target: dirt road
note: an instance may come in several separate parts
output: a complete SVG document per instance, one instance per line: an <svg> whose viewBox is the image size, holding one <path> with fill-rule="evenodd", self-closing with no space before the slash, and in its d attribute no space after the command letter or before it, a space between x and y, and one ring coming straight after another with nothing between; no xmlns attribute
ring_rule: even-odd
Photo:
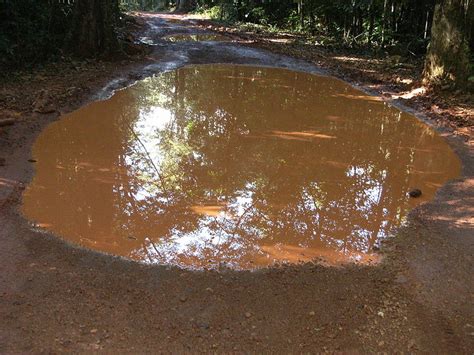
<svg viewBox="0 0 474 355"><path fill-rule="evenodd" d="M66 70L67 74L49 73L46 81L36 77L7 84L2 90L1 103L21 113L17 124L1 129L0 139L0 352L80 352L99 351L132 353L181 351L204 352L403 352L471 353L474 346L474 287L472 278L474 241L474 165L472 148L448 132L444 134L463 162L463 176L443 187L434 201L413 211L408 224L382 246L383 262L376 266L349 266L337 268L314 264L265 269L254 272L239 272L228 270L196 272L161 266L147 266L71 246L59 239L33 228L18 212L24 188L34 175L34 163L29 162L31 146L39 132L49 123L59 118L57 113L39 114L32 112L28 95L34 96L40 89L48 88L53 97L59 97L72 82L87 81L87 85L74 84L78 91L54 101L57 111L65 112L75 109L89 101L103 98L138 79L188 64L211 63L237 63L275 66L322 74L321 69L307 62L244 46L236 42L166 42L161 38L167 34L200 32L190 21L176 22L169 16L143 14L148 30L139 36L152 46L151 54L137 61L112 64L85 64L84 70Z"/></svg>

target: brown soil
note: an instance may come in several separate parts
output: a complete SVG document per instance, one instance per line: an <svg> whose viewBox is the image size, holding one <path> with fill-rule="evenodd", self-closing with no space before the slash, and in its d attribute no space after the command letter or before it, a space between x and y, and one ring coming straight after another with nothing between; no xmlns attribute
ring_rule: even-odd
<svg viewBox="0 0 474 355"><path fill-rule="evenodd" d="M226 270L201 272L185 271L170 267L146 266L71 246L55 237L32 228L19 212L23 189L34 174L34 162L29 162L31 146L39 132L49 123L59 118L58 112L67 112L151 73L142 68L167 56L166 48L158 47L150 58L141 57L114 63L89 62L52 64L34 72L21 74L3 84L0 90L0 103L5 116L18 118L14 125L0 128L0 314L0 353L34 352L84 352L97 351L138 353L181 351L204 352L408 352L471 353L474 346L473 267L474 164L469 132L461 139L455 136L461 125L427 104L413 105L421 117L455 127L454 131L444 130L444 134L463 162L463 177L442 187L433 202L425 204L413 211L409 223L382 246L383 263L377 266L328 267L312 263L246 272ZM364 89L375 90L357 65L352 72ZM240 61L222 54L220 58L202 55L193 62ZM57 111L43 114L33 112L33 103L44 89L38 111ZM157 16L141 15L148 23L163 24ZM387 71L380 69L380 88L390 85L383 77ZM351 72L352 61L347 63L340 73ZM463 103L464 112L472 112L472 106ZM472 127L472 117L464 115L468 126ZM452 112L453 106L449 102L444 110ZM319 64L330 66L331 58ZM435 101L438 108L445 101Z"/></svg>

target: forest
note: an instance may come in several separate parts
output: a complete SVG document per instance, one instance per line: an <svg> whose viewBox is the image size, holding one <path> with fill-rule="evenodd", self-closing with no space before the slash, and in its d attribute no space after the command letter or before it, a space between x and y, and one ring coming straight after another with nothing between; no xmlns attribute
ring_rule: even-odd
<svg viewBox="0 0 474 355"><path fill-rule="evenodd" d="M271 31L292 31L306 36L316 45L333 46L413 57L426 56L425 77L431 83L455 82L458 87L467 87L473 81L474 25L474 2L470 0L422 0L418 1L400 0L233 0L108 0L104 1L92 0L81 1L73 0L23 1L5 0L0 3L0 65L11 68L20 65L30 65L71 53L82 56L107 55L120 52L120 32L116 30L122 25L127 10L191 12L204 14L214 20L229 23L252 24Z"/></svg>

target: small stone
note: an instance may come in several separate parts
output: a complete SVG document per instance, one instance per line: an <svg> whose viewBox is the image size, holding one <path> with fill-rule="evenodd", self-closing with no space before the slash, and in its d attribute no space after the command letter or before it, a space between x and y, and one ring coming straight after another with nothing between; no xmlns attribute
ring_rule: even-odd
<svg viewBox="0 0 474 355"><path fill-rule="evenodd" d="M180 299L181 302L186 302L187 300L188 299L184 296L181 296Z"/></svg>
<svg viewBox="0 0 474 355"><path fill-rule="evenodd" d="M91 329L90 332L92 334L94 334L98 332L98 329Z"/></svg>
<svg viewBox="0 0 474 355"><path fill-rule="evenodd" d="M409 341L408 345L408 349L416 348L416 344L415 339L414 341L413 339Z"/></svg>
<svg viewBox="0 0 474 355"><path fill-rule="evenodd" d="M246 312L245 315L246 318L250 318L252 315L250 312Z"/></svg>
<svg viewBox="0 0 474 355"><path fill-rule="evenodd" d="M396 276L395 282L399 284L403 284L408 282L408 278L404 275L402 274L400 274Z"/></svg>
<svg viewBox="0 0 474 355"><path fill-rule="evenodd" d="M377 315L383 318L384 316L384 312L380 311L376 314L379 314Z"/></svg>
<svg viewBox="0 0 474 355"><path fill-rule="evenodd" d="M422 191L419 189L413 189L409 191L409 196L413 198L418 198L422 195Z"/></svg>
<svg viewBox="0 0 474 355"><path fill-rule="evenodd" d="M311 316L315 316L315 312L314 311L310 311L309 314Z"/></svg>
<svg viewBox="0 0 474 355"><path fill-rule="evenodd" d="M212 293L215 291L211 288L209 287L205 289L207 290L205 291Z"/></svg>
<svg viewBox="0 0 474 355"><path fill-rule="evenodd" d="M384 341L380 341L378 344L379 347L383 347L385 344L385 342Z"/></svg>
<svg viewBox="0 0 474 355"><path fill-rule="evenodd" d="M210 328L210 325L206 322L199 322L198 321L197 326L202 329L206 329L206 330Z"/></svg>

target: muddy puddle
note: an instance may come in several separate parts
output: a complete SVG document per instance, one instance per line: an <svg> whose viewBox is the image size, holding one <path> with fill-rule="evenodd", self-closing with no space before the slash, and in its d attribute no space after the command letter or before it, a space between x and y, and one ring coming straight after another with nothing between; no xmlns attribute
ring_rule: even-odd
<svg viewBox="0 0 474 355"><path fill-rule="evenodd" d="M177 35L173 35L165 36L164 39L170 42L193 42L210 41L223 42L230 41L232 40L228 37L223 35L217 34L175 34Z"/></svg>
<svg viewBox="0 0 474 355"><path fill-rule="evenodd" d="M40 227L82 246L149 263L165 263L194 268L215 267L222 264L239 269L250 269L282 262L297 262L321 259L332 265L350 261L376 262L373 249L395 227L401 224L409 211L420 203L432 199L437 189L460 173L460 162L442 138L415 118L363 93L336 79L280 69L229 65L187 67L142 81L127 89L117 92L110 100L93 103L48 126L40 135L33 148L33 157L37 160L35 177L24 195L23 214ZM422 196L414 200L406 194L413 188L422 189Z"/></svg>

